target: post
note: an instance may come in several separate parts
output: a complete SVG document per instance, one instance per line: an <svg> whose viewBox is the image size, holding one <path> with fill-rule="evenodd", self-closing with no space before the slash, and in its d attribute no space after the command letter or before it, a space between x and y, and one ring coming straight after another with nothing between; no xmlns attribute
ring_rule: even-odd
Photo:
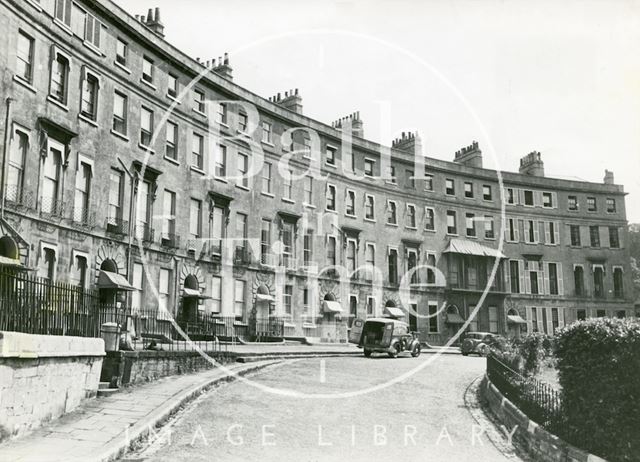
<svg viewBox="0 0 640 462"><path fill-rule="evenodd" d="M1 197L0 206L0 218L4 219L6 191L6 185L5 187L6 177L7 153L9 148L11 136L11 129L10 125L11 121L11 104L13 100L11 97L7 97L6 102L7 107L6 111L4 143L2 157L2 171L0 177L0 193Z"/></svg>

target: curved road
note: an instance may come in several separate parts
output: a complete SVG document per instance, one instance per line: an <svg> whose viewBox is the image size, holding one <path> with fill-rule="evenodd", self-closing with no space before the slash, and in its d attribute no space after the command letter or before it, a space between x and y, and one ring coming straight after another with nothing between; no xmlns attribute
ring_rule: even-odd
<svg viewBox="0 0 640 462"><path fill-rule="evenodd" d="M402 357L394 360L381 356L368 359L361 357L294 360L272 366L250 377L256 384L308 393L324 393L337 394L366 388L385 382L427 361L427 367L409 378L388 388L349 398L314 399L276 395L246 383L236 382L224 385L200 397L167 426L154 443L137 454L129 456L129 460L160 461L289 461L377 461L400 460L427 461L486 461L519 460L514 455L500 451L486 435L497 431L487 420L475 420L481 413L465 405L465 393L472 382L484 372L484 359L449 355L423 354L420 358Z"/></svg>

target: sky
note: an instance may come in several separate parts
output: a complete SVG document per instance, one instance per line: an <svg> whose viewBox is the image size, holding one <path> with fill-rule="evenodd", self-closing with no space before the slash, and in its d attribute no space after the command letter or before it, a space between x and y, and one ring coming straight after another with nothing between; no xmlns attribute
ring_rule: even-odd
<svg viewBox="0 0 640 462"><path fill-rule="evenodd" d="M453 161L455 151L477 139L483 152L485 167L517 172L520 158L532 151L541 151L547 176L602 183L605 168L614 171L616 183L625 185L628 221L640 223L640 0L535 1L511 0L424 1L416 0L180 0L117 0L130 14L142 14L152 7L160 7L167 40L190 56L208 60L229 52L235 82L265 98L297 87L302 97L305 115L327 123L359 110L366 138L387 145L403 131L419 131L427 156Z"/></svg>

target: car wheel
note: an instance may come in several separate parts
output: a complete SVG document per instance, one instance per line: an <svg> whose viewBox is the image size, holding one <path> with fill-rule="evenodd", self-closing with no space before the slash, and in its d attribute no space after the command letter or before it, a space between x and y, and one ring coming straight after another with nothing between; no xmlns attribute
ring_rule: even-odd
<svg viewBox="0 0 640 462"><path fill-rule="evenodd" d="M419 342L416 342L416 343L413 348L411 354L413 358L420 356L421 352L421 346Z"/></svg>
<svg viewBox="0 0 640 462"><path fill-rule="evenodd" d="M461 353L463 357L464 355L465 357L469 355L469 353Z"/></svg>
<svg viewBox="0 0 640 462"><path fill-rule="evenodd" d="M367 357L371 357L372 353L372 350L366 349L364 351L364 356Z"/></svg>
<svg viewBox="0 0 640 462"><path fill-rule="evenodd" d="M399 345L396 343L391 346L392 350L388 352L388 356L392 358L397 358L399 350Z"/></svg>
<svg viewBox="0 0 640 462"><path fill-rule="evenodd" d="M490 349L487 345L483 344L478 347L478 354L483 357L484 357L488 356Z"/></svg>

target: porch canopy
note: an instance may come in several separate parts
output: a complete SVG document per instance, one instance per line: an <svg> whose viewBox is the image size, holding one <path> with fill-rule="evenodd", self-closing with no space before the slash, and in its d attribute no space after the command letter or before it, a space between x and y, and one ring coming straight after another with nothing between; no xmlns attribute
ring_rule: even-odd
<svg viewBox="0 0 640 462"><path fill-rule="evenodd" d="M270 302L271 303L275 302L275 298L272 295L266 294L257 293L256 296L256 301L266 302Z"/></svg>
<svg viewBox="0 0 640 462"><path fill-rule="evenodd" d="M22 268L26 269L19 259L15 259L0 255L0 267L13 267Z"/></svg>
<svg viewBox="0 0 640 462"><path fill-rule="evenodd" d="M99 274L97 285L98 289L112 289L124 291L133 291L138 290L130 284L125 277L117 273L104 270L101 270Z"/></svg>
<svg viewBox="0 0 640 462"><path fill-rule="evenodd" d="M442 253L452 253L485 257L498 258L503 259L507 258L504 254L496 249L491 248L478 243L478 242L462 239L454 238L456 239L451 239L447 247Z"/></svg>
<svg viewBox="0 0 640 462"><path fill-rule="evenodd" d="M521 316L517 315L507 315L507 322L510 324L526 324L527 322Z"/></svg>
<svg viewBox="0 0 640 462"><path fill-rule="evenodd" d="M196 298L200 300L208 299L212 298L211 297L201 294L199 290L187 288L185 287L183 290L183 298Z"/></svg>
<svg viewBox="0 0 640 462"><path fill-rule="evenodd" d="M401 308L395 307L385 307L384 312L385 316L386 316L397 319L403 318L405 317L405 313L404 312Z"/></svg>
<svg viewBox="0 0 640 462"><path fill-rule="evenodd" d="M447 313L445 323L450 324L464 324L465 320L458 314L460 313Z"/></svg>
<svg viewBox="0 0 640 462"><path fill-rule="evenodd" d="M339 302L335 301L330 301L326 300L322 302L322 306L323 312L328 313L342 313L343 311L342 307Z"/></svg>

